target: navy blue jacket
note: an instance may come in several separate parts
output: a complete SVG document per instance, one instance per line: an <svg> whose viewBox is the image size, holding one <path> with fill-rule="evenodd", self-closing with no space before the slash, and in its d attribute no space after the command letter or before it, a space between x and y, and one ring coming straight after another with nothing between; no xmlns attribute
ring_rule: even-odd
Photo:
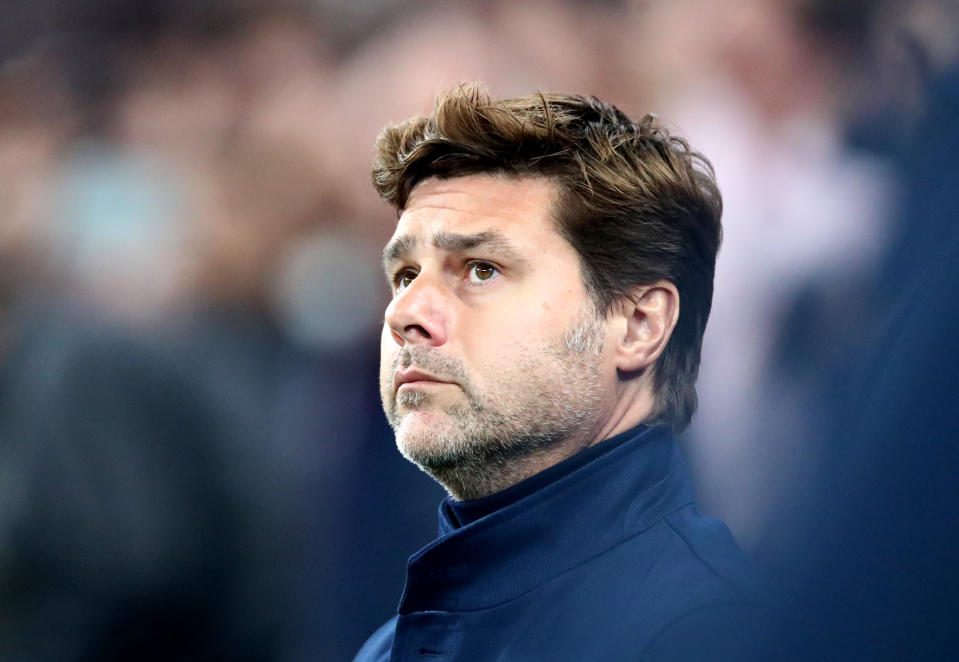
<svg viewBox="0 0 959 662"><path fill-rule="evenodd" d="M376 631L359 652L355 662L415 660L512 661L724 660L748 658L749 635L755 623L754 583L748 561L723 523L697 512L686 466L667 429L640 427L604 441L510 489L522 497L462 526L455 521L455 508L441 507L440 537L409 559L406 587L395 617ZM532 493L522 494L529 480L537 486Z"/></svg>

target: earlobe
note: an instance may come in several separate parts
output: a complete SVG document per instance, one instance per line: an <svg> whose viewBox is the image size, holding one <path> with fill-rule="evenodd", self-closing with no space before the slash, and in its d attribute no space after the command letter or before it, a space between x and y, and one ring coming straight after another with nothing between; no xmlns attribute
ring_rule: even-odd
<svg viewBox="0 0 959 662"><path fill-rule="evenodd" d="M679 311L679 295L675 286L669 281L660 281L651 286L639 287L633 292L634 296L624 303L623 313L625 317L626 327L625 337L617 350L617 368L624 372L634 372L645 369L653 365L667 345L678 319Z"/></svg>

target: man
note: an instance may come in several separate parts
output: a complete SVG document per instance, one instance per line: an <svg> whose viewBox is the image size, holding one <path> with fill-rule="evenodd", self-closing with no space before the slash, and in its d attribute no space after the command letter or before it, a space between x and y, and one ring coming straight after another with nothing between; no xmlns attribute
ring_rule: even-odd
<svg viewBox="0 0 959 662"><path fill-rule="evenodd" d="M396 616L376 632L361 650L356 660L648 660L727 659L744 651L743 625L751 614L749 566L725 526L695 510L688 474L671 435L685 428L697 404L694 388L720 236L721 199L708 161L660 127L651 115L634 124L613 105L558 93L494 102L477 88L466 85L441 98L433 115L387 129L378 140L373 176L378 192L400 213L396 231L384 250L384 265L394 296L385 313L380 377L383 404L402 454L442 484L450 494L440 508L440 538L410 558L406 588Z"/></svg>

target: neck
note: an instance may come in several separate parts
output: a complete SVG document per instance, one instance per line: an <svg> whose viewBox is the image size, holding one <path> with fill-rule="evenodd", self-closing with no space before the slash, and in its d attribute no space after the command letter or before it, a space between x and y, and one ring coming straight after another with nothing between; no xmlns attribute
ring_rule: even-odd
<svg viewBox="0 0 959 662"><path fill-rule="evenodd" d="M587 445L592 445L633 428L640 424L650 422L656 414L656 400L649 382L653 379L651 374L621 377L617 390L617 398L605 416L605 422L599 429L597 433Z"/></svg>
<svg viewBox="0 0 959 662"><path fill-rule="evenodd" d="M591 406L580 409L575 416L564 421L565 426L529 428L509 438L491 438L473 439L470 444L456 444L453 452L415 456L405 455L441 484L453 498L460 501L481 498L508 488L604 440L633 428L651 418L655 412L655 402L650 384L652 375L644 372L625 376L618 375L613 398L595 400Z"/></svg>
<svg viewBox="0 0 959 662"><path fill-rule="evenodd" d="M421 467L442 485L451 497L459 501L478 499L504 490L572 456L590 445L584 441L567 440L546 445L539 441L521 440L492 452L478 452L454 462L437 466Z"/></svg>
<svg viewBox="0 0 959 662"><path fill-rule="evenodd" d="M655 410L650 401L643 403L620 401L609 413L602 424L559 439L548 439L537 437L512 440L506 444L474 448L472 452L454 460L420 467L444 487L451 497L459 501L478 499L506 489L563 461L588 447L633 428L647 420Z"/></svg>

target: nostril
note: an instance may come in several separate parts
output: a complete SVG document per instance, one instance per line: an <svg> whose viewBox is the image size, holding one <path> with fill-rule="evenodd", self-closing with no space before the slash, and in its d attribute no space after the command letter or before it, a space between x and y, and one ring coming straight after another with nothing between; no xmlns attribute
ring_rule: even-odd
<svg viewBox="0 0 959 662"><path fill-rule="evenodd" d="M424 339L430 339L432 338L431 334L422 326L417 324L415 325L409 325L403 330L408 334L414 333L418 335Z"/></svg>

